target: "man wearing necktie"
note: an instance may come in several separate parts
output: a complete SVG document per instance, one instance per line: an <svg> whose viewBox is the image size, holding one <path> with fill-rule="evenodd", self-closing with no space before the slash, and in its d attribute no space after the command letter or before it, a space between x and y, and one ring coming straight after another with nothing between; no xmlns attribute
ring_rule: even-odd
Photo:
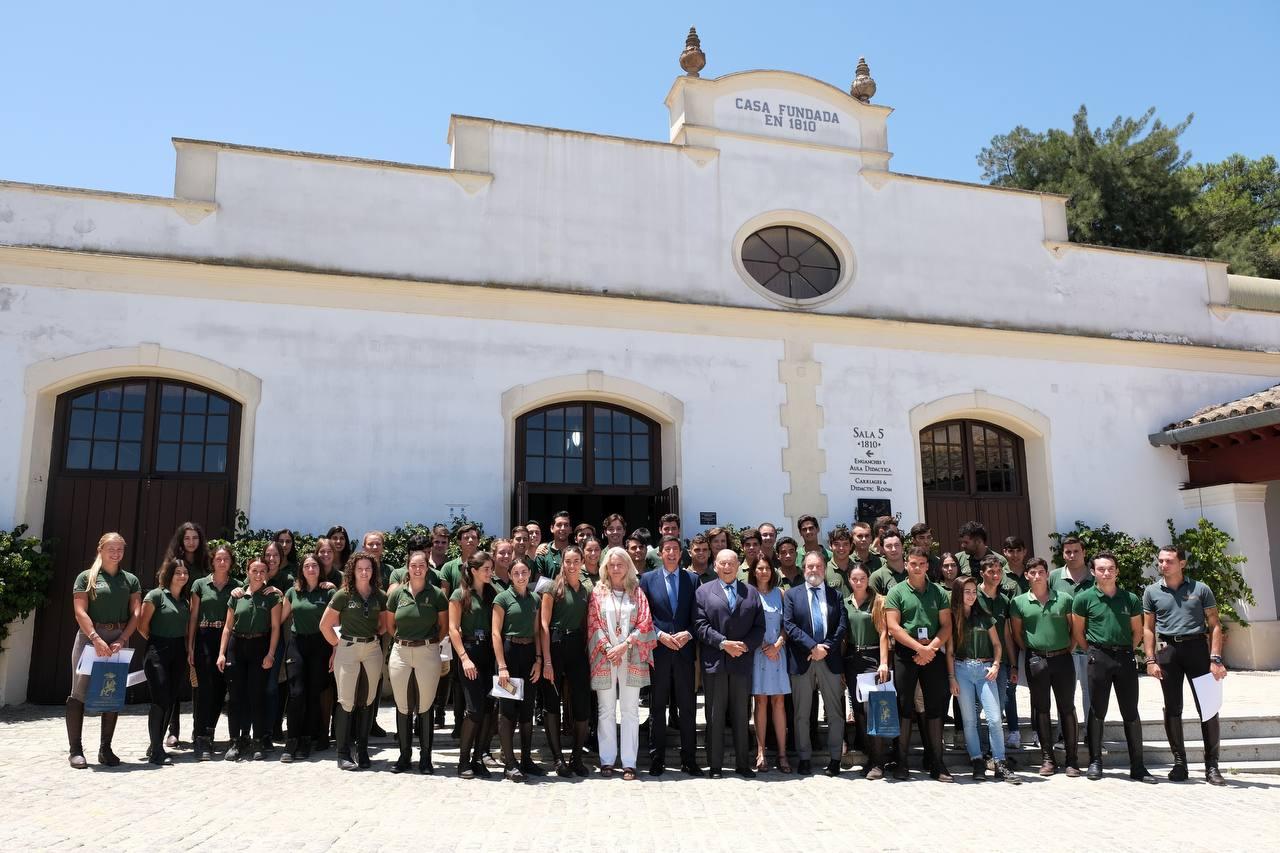
<svg viewBox="0 0 1280 853"><path fill-rule="evenodd" d="M704 775L696 760L695 697L694 687L696 647L693 641L694 594L697 584L692 574L681 569L681 542L675 535L666 535L658 545L663 568L640 575L639 583L649 603L658 642L653 655L650 709L650 775L661 776L665 769L668 704L674 703L679 712L680 746L682 770L691 777Z"/></svg>
<svg viewBox="0 0 1280 853"><path fill-rule="evenodd" d="M753 671L754 652L762 643L765 631L765 617L759 594L754 586L738 581L739 559L734 551L725 548L715 556L716 580L702 584L695 593L694 631L700 643L707 707L707 749L711 778L722 777L726 708L732 715L735 773L745 778L754 778L748 746L748 710Z"/></svg>
<svg viewBox="0 0 1280 853"><path fill-rule="evenodd" d="M782 627L787 639L788 668L791 678L797 724L795 734L799 773L804 776L812 772L810 730L803 722L808 720L815 689L821 693L828 721L827 745L828 753L827 776L838 776L844 735L844 720L842 643L848 631L848 617L838 592L826 584L826 561L820 552L811 551L805 555L803 566L805 583L790 588L783 599Z"/></svg>

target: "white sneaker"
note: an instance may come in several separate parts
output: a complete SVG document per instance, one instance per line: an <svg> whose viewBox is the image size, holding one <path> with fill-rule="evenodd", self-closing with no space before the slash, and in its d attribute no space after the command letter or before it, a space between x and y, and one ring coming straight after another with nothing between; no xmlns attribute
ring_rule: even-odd
<svg viewBox="0 0 1280 853"><path fill-rule="evenodd" d="M1009 733L1006 742L1006 748L1013 749L1017 749L1021 748L1021 739L1019 731L1016 730Z"/></svg>

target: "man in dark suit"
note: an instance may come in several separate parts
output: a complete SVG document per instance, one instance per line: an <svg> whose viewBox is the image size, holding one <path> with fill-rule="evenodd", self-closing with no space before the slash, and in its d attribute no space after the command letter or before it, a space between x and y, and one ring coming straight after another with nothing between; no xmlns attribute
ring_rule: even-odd
<svg viewBox="0 0 1280 853"><path fill-rule="evenodd" d="M681 568L681 542L677 536L665 535L660 542L661 569L647 572L640 577L639 583L649 603L658 642L653 655L650 708L650 775L661 776L665 769L668 705L674 703L679 712L681 767L688 776L703 776L696 760L696 747L694 674L696 646L693 642L693 617L696 583L692 575Z"/></svg>
<svg viewBox="0 0 1280 853"><path fill-rule="evenodd" d="M748 707L752 684L754 652L762 643L765 629L764 612L757 588L737 580L739 565L737 554L727 548L715 556L716 579L700 585L695 595L694 629L700 644L707 706L708 732L707 748L711 778L722 777L726 707L732 715L735 762L735 773L745 778L754 778L748 747Z"/></svg>
<svg viewBox="0 0 1280 853"><path fill-rule="evenodd" d="M798 771L802 776L812 772L810 730L803 722L809 719L810 707L815 689L821 692L828 722L828 753L827 776L837 776L840 770L845 718L842 682L842 643L848 631L848 617L839 593L826 583L826 563L820 552L810 551L804 558L803 569L805 582L788 590L783 599L782 629L787 638L788 667L798 724L795 739L798 756Z"/></svg>

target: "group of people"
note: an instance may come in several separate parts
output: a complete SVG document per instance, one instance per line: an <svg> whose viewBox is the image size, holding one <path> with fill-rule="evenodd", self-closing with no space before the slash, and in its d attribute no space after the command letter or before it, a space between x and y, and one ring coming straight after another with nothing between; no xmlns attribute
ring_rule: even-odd
<svg viewBox="0 0 1280 853"><path fill-rule="evenodd" d="M559 512L544 543L538 522L519 525L481 551L479 527L463 523L454 534L459 556L449 560L450 530L442 526L411 542L404 567L384 563L385 534L372 530L356 546L342 526L333 526L309 554L295 554L293 533L285 529L240 568L226 543L210 549L198 524L180 526L145 596L135 575L123 569L126 543L117 532L102 536L93 565L75 579L72 602L78 627L72 664L89 644L104 658L127 646L135 632L147 639L144 668L150 692L148 762L168 765L178 737L181 685L192 684L194 756L202 761L217 753L212 736L225 704L231 738L223 759L264 759L282 741L280 760L287 763L333 746L341 770L367 769L383 680L389 681L396 711L397 773L413 770L430 775L435 730L452 703L460 778L490 777L495 769L517 782L546 773L532 752L534 720L542 721L557 776L588 776L587 749L594 745L601 777L638 778L642 693L649 703L647 773L659 777L668 770L667 728L679 730L678 765L687 776L724 775L726 726L732 728L733 772L748 779L769 767L768 746L781 772L813 773L818 695L826 715L825 773L836 776L850 747L865 752L864 778L908 780L913 727L921 736L924 769L939 782L953 781L944 759L943 722L950 704L976 779L1019 782L1005 748L1021 746L1014 690L1025 680L1041 754L1040 775L1080 776L1075 691L1083 691L1089 779L1102 778L1102 730L1113 690L1124 723L1131 777L1148 784L1138 712L1137 649L1162 687L1175 782L1189 777L1182 729L1183 677L1223 676L1222 632L1212 591L1185 575L1186 555L1172 545L1159 551L1160 579L1138 594L1117 588L1117 557L1104 551L1087 560L1079 538L1062 539L1063 567L1053 570L1012 536L997 554L978 521L960 528L958 550L935 556L932 530L921 522L904 534L891 517L836 527L822 543L816 517L798 519L799 542L766 523L737 533L719 527L683 540L678 515L663 515L656 544L615 513L597 529ZM876 736L857 693L858 677L896 689L898 735ZM82 738L88 676L73 672L67 719L71 767L86 767ZM1219 786L1217 716L1203 723L1206 781ZM698 689L706 696L706 771L698 760L695 712ZM117 714L103 713L98 762L110 766ZM1056 705L1065 758L1056 759L1050 705Z"/></svg>

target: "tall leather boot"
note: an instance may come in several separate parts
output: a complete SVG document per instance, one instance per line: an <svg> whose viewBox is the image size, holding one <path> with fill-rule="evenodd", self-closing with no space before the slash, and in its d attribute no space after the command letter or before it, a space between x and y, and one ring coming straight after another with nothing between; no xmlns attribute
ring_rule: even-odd
<svg viewBox="0 0 1280 853"><path fill-rule="evenodd" d="M943 721L940 717L925 720L928 733L929 748L933 757L933 767L930 775L939 782L949 783L954 780L947 770L944 760Z"/></svg>
<svg viewBox="0 0 1280 853"><path fill-rule="evenodd" d="M66 725L69 748L69 765L75 769L87 769L87 762L84 756L82 741L83 726L85 709L82 701L73 697L69 697L66 701Z"/></svg>
<svg viewBox="0 0 1280 853"><path fill-rule="evenodd" d="M157 705L153 703L149 708L148 717L148 730L150 746L148 762L154 765L172 765L172 760L165 751L164 744L165 731L167 725L168 709Z"/></svg>
<svg viewBox="0 0 1280 853"><path fill-rule="evenodd" d="M357 765L352 758L351 748L352 714L339 704L335 704L333 711L333 722L335 734L335 747L337 763L340 770L353 771L357 769Z"/></svg>
<svg viewBox="0 0 1280 853"><path fill-rule="evenodd" d="M578 722L573 723L574 731L574 739L571 762L569 766L573 773L579 777L589 777L589 771L583 759L585 745L589 732L589 721Z"/></svg>
<svg viewBox="0 0 1280 853"><path fill-rule="evenodd" d="M479 740L476 745L474 758L476 762L487 768L491 763L496 768L499 763L493 759L492 752L493 742L496 737L500 716L495 709L491 708L484 718L483 723L479 728L478 734Z"/></svg>
<svg viewBox="0 0 1280 853"><path fill-rule="evenodd" d="M426 712L416 715L416 730L419 748L419 773L425 775L434 775L434 769L432 757L434 732L430 707Z"/></svg>
<svg viewBox="0 0 1280 853"><path fill-rule="evenodd" d="M922 769L932 774L934 768L933 755L929 741L929 731L924 716L919 711L913 712L913 722L915 727L919 733L922 746Z"/></svg>
<svg viewBox="0 0 1280 853"><path fill-rule="evenodd" d="M545 732L548 740L548 744L553 754L555 765L554 769L557 775L563 777L569 777L573 774L564 758L561 746L560 733L560 726L561 718L558 710L547 710L544 719Z"/></svg>
<svg viewBox="0 0 1280 853"><path fill-rule="evenodd" d="M1095 716L1091 710L1086 718L1087 742L1089 757L1089 763L1086 776L1090 780L1099 780L1103 777L1102 762L1102 744L1104 728L1104 721ZM1132 754L1132 747L1130 745L1131 767L1133 767ZM1126 736L1128 736L1128 729L1126 724Z"/></svg>
<svg viewBox="0 0 1280 853"><path fill-rule="evenodd" d="M1063 732L1066 768L1065 773L1068 777L1079 777L1080 773L1078 757L1079 723L1073 708L1066 719L1060 721Z"/></svg>
<svg viewBox="0 0 1280 853"><path fill-rule="evenodd" d="M1129 773L1131 779L1154 785L1158 781L1146 770L1144 759L1142 724L1140 719L1135 719L1124 723L1124 729L1128 750L1130 768Z"/></svg>
<svg viewBox="0 0 1280 853"><path fill-rule="evenodd" d="M375 722L376 706L363 706L357 713L357 763L360 769L368 769L372 766L368 750L368 744Z"/></svg>
<svg viewBox="0 0 1280 853"><path fill-rule="evenodd" d="M883 738L864 735L863 739L867 757L867 763L863 773L863 777L873 781L883 779L884 771Z"/></svg>
<svg viewBox="0 0 1280 853"><path fill-rule="evenodd" d="M392 768L392 773L399 773L412 768L412 750L413 734L412 730L413 716L400 713L397 708L396 717L396 738L399 749L399 756Z"/></svg>
<svg viewBox="0 0 1280 853"><path fill-rule="evenodd" d="M1210 785L1221 786L1226 785L1226 781L1219 772L1220 732L1220 717L1216 715L1208 721L1202 722L1201 726L1204 745L1204 758L1206 774L1206 780Z"/></svg>
<svg viewBox="0 0 1280 853"><path fill-rule="evenodd" d="M528 776L545 776L545 771L533 760L532 751L533 723L528 720L520 720L519 729L521 745L521 751L520 770ZM544 715L544 723L552 715L547 711Z"/></svg>
<svg viewBox="0 0 1280 853"><path fill-rule="evenodd" d="M120 758L112 751L112 741L118 720L118 713L103 713L101 717L101 724L100 747L98 755L98 763L104 766L111 767L118 766L121 762Z"/></svg>
<svg viewBox="0 0 1280 853"><path fill-rule="evenodd" d="M904 717L900 717L900 733L898 739L897 765L893 773L894 779L901 781L909 779L909 767L908 760L909 756L912 724L914 714Z"/></svg>
<svg viewBox="0 0 1280 853"><path fill-rule="evenodd" d="M1052 776L1056 771L1056 763L1053 750L1054 744L1053 731L1048 711L1037 708L1035 716L1035 727L1042 755L1042 762L1039 772L1040 776Z"/></svg>
<svg viewBox="0 0 1280 853"><path fill-rule="evenodd" d="M1186 781L1188 777L1187 760L1181 715L1172 715L1166 710L1164 714L1164 724L1173 757L1173 766L1168 775L1168 780L1177 782Z"/></svg>
<svg viewBox="0 0 1280 853"><path fill-rule="evenodd" d="M479 763L482 768L482 763L474 761L472 754L472 748L478 728L476 721L471 716L467 716L462 719L459 729L459 756L457 768L457 775L462 778L470 779L476 776L474 764Z"/></svg>
<svg viewBox="0 0 1280 853"><path fill-rule="evenodd" d="M521 771L515 758L513 745L515 729L515 722L504 717L500 717L498 721L498 735L500 740L506 778L516 782L523 782L527 779Z"/></svg>

